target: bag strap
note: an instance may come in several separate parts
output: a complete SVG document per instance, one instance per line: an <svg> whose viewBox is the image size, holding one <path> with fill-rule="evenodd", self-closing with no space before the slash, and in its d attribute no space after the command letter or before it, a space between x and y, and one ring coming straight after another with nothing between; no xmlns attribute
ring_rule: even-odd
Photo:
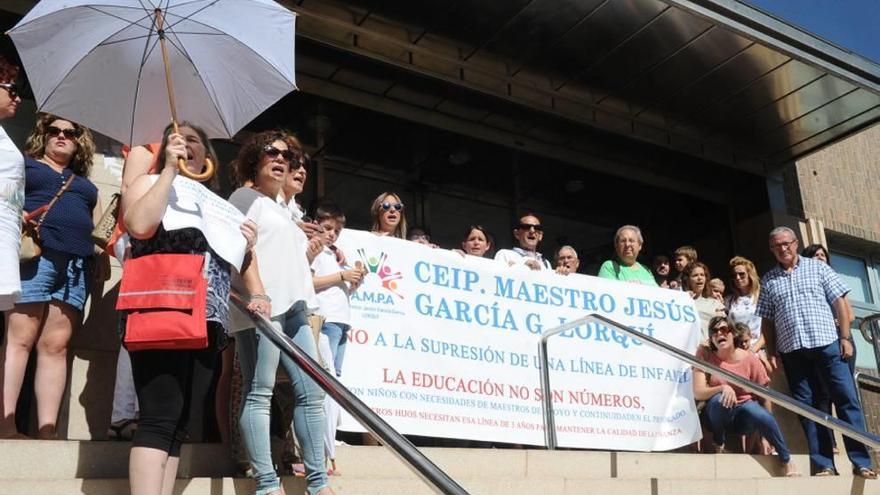
<svg viewBox="0 0 880 495"><path fill-rule="evenodd" d="M45 209L39 219L37 220L35 228L35 232L39 233L40 228L46 217L48 213L51 209L57 202L61 196L69 187L72 183L76 176L73 172L48 204L46 205Z"/></svg>

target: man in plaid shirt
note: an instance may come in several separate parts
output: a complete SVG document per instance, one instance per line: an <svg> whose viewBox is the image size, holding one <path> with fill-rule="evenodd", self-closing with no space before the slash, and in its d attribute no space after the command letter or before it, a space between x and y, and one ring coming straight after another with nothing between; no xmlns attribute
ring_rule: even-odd
<svg viewBox="0 0 880 495"><path fill-rule="evenodd" d="M839 418L860 430L866 429L853 378L846 362L854 353L850 339L850 321L843 297L850 291L834 271L824 263L798 255L798 241L793 231L786 227L778 227L770 232L770 249L779 264L762 277L756 314L762 317L762 331L766 341L766 349L774 367L780 356L794 399L812 405L818 379L827 386ZM827 429L804 417L800 417L809 448L813 473L817 476L836 475L830 435ZM844 436L844 443L855 474L865 478L876 479L866 447Z"/></svg>

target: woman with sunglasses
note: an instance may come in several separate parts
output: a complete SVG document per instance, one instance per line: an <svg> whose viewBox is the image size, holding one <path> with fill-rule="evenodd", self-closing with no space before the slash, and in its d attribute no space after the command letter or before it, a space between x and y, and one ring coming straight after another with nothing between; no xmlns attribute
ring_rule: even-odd
<svg viewBox="0 0 880 495"><path fill-rule="evenodd" d="M24 158L1 125L0 128L0 312L11 309L20 296L21 290L18 258L25 185ZM19 69L0 55L0 121L14 116L21 102L15 82Z"/></svg>
<svg viewBox="0 0 880 495"><path fill-rule="evenodd" d="M34 386L37 401L38 437L44 439L55 439L57 417L66 382L68 345L75 325L80 319L87 296L93 272L93 256L99 253L91 238L94 223L101 215L97 188L88 178L95 148L89 130L75 123L47 114L40 114L36 127L26 143L25 175L25 211L33 211L54 201L54 205L38 218L41 255L20 265L22 293L14 308L7 313L7 341L4 371L4 417L0 423L0 437L15 434L14 408L20 393L31 348L37 348L37 367ZM105 260L98 265L106 271L109 267Z"/></svg>
<svg viewBox="0 0 880 495"><path fill-rule="evenodd" d="M371 216L373 221L371 231L381 236L388 236L406 239L407 230L406 219L403 212L404 206L400 198L396 193L390 192L383 192L376 197L373 202L370 209Z"/></svg>
<svg viewBox="0 0 880 495"><path fill-rule="evenodd" d="M731 320L735 323L743 323L749 328L750 337L747 343L750 350L754 353L758 354L767 369L768 373L771 371L769 362L763 355L763 350L765 343L761 330L762 319L754 313L760 291L760 281L754 263L742 256L735 256L729 262L732 280L732 293L724 298L724 305Z"/></svg>
<svg viewBox="0 0 880 495"><path fill-rule="evenodd" d="M309 355L317 360L317 346L306 316L318 307L306 251L316 242L319 252L322 247L318 236L309 242L304 233L296 226L289 210L278 201L293 163L300 165L301 145L295 137L280 131L264 131L253 136L241 147L234 166L239 184L251 184L236 190L228 200L258 225L258 239L254 252L265 294L251 294L252 299L271 300L272 312L266 315ZM309 495L331 495L324 461L323 438L324 427L323 392L299 367L268 340L257 334L252 321L233 310L233 323L242 376L242 407L239 420L242 439L248 453L258 495L277 495L283 492L272 462L270 436L270 406L279 361L289 376L294 395L293 428L301 447Z"/></svg>
<svg viewBox="0 0 880 495"><path fill-rule="evenodd" d="M734 433L742 435L757 431L775 447L785 477L799 476L778 424L773 416L764 406L770 402L753 396L744 389L718 376L708 374L701 370L693 368L694 399L707 401L702 415L708 429L711 433L716 453L725 452L724 446L727 433ZM710 363L761 386L766 386L771 382L765 369L755 354L742 349L741 340L726 317L716 316L709 321L709 334L708 351L704 357Z"/></svg>

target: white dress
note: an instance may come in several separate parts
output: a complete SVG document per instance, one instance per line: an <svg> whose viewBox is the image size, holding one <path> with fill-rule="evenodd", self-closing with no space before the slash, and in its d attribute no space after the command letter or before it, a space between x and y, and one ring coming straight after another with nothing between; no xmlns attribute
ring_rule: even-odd
<svg viewBox="0 0 880 495"><path fill-rule="evenodd" d="M10 310L20 297L21 289L19 267L19 256L22 212L24 203L25 187L24 158L0 125L0 311Z"/></svg>

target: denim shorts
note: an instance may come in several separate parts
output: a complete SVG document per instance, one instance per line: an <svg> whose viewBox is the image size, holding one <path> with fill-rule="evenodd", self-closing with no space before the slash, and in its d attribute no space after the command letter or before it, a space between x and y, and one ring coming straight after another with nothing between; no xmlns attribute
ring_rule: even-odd
<svg viewBox="0 0 880 495"><path fill-rule="evenodd" d="M21 297L17 304L44 302L56 300L66 303L82 312L88 293L88 282L91 278L90 260L83 257L43 247L41 256L20 265L20 273L22 289Z"/></svg>

